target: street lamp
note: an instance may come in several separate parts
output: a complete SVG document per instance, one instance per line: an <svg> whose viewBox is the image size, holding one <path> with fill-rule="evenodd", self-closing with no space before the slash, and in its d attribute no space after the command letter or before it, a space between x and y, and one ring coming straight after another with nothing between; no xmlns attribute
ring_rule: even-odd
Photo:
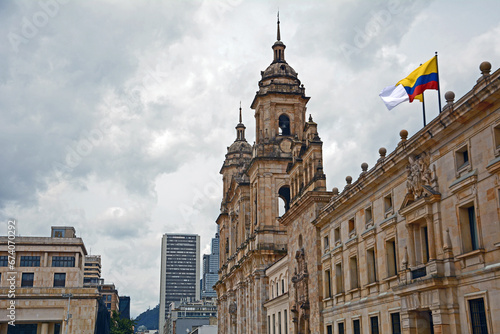
<svg viewBox="0 0 500 334"><path fill-rule="evenodd" d="M69 313L70 305L70 301L72 296L73 298L73 294L69 293L70 294L62 294L63 299L64 298L68 298L67 313L66 320L65 318L66 323L66 327L65 332L67 334L68 333L69 321L70 317L71 319L71 314Z"/></svg>

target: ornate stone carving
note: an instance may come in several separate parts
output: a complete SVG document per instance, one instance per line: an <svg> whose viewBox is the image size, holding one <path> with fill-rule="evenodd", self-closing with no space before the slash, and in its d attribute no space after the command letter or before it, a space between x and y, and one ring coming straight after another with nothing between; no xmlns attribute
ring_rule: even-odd
<svg viewBox="0 0 500 334"><path fill-rule="evenodd" d="M234 316L236 315L237 310L237 306L236 302L234 302L229 305L229 313Z"/></svg>
<svg viewBox="0 0 500 334"><path fill-rule="evenodd" d="M297 250L295 258L297 263L294 274L291 280L295 290L294 299L292 309L294 326L296 326L296 333L303 334L310 334L309 323L309 313L310 305L309 301L308 280L309 275L308 274L307 264L305 260L305 256L304 249Z"/></svg>
<svg viewBox="0 0 500 334"><path fill-rule="evenodd" d="M430 164L430 157L427 153L423 152L420 156L415 157L414 155L409 156L409 165L406 166L407 172L407 190L409 194L413 194L415 198L419 198L423 196L424 186L431 188L436 191L438 186L437 182L436 169L434 164L431 171Z"/></svg>

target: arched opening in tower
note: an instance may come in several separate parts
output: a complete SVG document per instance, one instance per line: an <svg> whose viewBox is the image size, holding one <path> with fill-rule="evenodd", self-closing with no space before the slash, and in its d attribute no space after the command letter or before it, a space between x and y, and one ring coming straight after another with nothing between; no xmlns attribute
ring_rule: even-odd
<svg viewBox="0 0 500 334"><path fill-rule="evenodd" d="M290 198L290 189L288 186L284 186L280 188L278 193L280 201L279 210L279 215L280 217L289 210Z"/></svg>
<svg viewBox="0 0 500 334"><path fill-rule="evenodd" d="M284 115L279 116L279 134L282 135L287 136L291 134L290 131L290 121L288 116L283 114Z"/></svg>

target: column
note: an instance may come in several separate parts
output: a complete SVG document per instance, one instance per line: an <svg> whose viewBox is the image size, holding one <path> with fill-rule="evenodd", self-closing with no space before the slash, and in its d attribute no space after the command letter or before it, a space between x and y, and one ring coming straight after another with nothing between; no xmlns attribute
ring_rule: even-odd
<svg viewBox="0 0 500 334"><path fill-rule="evenodd" d="M411 268L415 266L415 261L416 263L415 256L415 245L414 232L414 228L413 224L408 224L409 242L408 246L409 248L409 267Z"/></svg>
<svg viewBox="0 0 500 334"><path fill-rule="evenodd" d="M436 258L436 247L434 233L434 227L433 220L431 215L427 215L426 218L427 227L429 243L429 261L435 260Z"/></svg>
<svg viewBox="0 0 500 334"><path fill-rule="evenodd" d="M48 334L49 324L47 323L42 323L37 325L39 326L37 327L41 327L41 332L39 333L44 334Z"/></svg>

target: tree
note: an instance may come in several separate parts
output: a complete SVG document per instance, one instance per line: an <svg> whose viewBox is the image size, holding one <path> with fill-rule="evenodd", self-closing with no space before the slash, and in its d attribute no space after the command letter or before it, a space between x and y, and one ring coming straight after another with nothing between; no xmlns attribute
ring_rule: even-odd
<svg viewBox="0 0 500 334"><path fill-rule="evenodd" d="M136 325L136 321L134 320L127 319L123 318L121 318L119 313L115 311L114 310L111 318L110 329L110 334L133 334L134 332L134 326Z"/></svg>

